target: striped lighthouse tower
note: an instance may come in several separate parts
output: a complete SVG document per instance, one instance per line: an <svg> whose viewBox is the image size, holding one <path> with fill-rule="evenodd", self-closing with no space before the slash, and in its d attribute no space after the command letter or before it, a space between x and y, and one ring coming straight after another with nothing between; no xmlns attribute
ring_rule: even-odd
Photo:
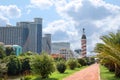
<svg viewBox="0 0 120 80"><path fill-rule="evenodd" d="M82 57L86 57L86 52L87 54L86 49L86 40L85 29L83 27L83 33L81 39L81 47L82 45L81 51Z"/></svg>

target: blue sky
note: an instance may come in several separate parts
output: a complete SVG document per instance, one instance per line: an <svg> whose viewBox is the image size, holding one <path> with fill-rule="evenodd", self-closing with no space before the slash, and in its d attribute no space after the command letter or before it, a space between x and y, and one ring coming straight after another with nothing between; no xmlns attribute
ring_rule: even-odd
<svg viewBox="0 0 120 80"><path fill-rule="evenodd" d="M0 26L4 26L7 24L16 25L16 22L25 21L32 21L34 17L39 17L43 18L43 33L51 33L52 35L52 41L67 41L71 43L71 48L74 49L81 48L81 43L80 41L82 33L82 30L83 26L86 30L87 42L87 49L88 53L94 49L96 43L100 42L102 41L98 38L102 35L108 34L110 32L115 32L120 29L120 0L24 0L20 1L16 0L0 0Z"/></svg>

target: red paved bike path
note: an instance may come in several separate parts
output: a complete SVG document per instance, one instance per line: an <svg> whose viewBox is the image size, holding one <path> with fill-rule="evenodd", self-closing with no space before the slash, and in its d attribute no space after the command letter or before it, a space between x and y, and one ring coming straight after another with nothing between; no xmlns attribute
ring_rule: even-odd
<svg viewBox="0 0 120 80"><path fill-rule="evenodd" d="M99 64L96 63L86 68L71 75L63 79L64 80L100 80L99 73Z"/></svg>

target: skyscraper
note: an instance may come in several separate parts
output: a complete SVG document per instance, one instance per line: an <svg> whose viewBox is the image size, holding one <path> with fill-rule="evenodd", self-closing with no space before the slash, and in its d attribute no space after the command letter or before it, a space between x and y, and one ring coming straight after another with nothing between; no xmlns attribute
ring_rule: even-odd
<svg viewBox="0 0 120 80"><path fill-rule="evenodd" d="M43 38L42 39L42 50L43 52L47 52L49 55L51 52L51 34L45 34Z"/></svg>
<svg viewBox="0 0 120 80"><path fill-rule="evenodd" d="M34 22L17 22L16 26L2 27L0 27L0 34L1 32L0 37L0 42L6 43L4 44L6 45L18 45L22 46L23 50L23 52L29 51L38 52L36 53L41 53L42 49L42 19L40 18L34 18Z"/></svg>
<svg viewBox="0 0 120 80"><path fill-rule="evenodd" d="M82 57L86 57L86 52L87 54L86 49L86 40L85 29L83 27L83 34L81 38L81 47L82 45L81 51Z"/></svg>

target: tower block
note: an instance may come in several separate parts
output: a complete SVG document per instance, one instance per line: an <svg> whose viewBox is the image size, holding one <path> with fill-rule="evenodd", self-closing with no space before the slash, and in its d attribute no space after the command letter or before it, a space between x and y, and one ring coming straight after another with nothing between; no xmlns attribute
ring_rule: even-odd
<svg viewBox="0 0 120 80"><path fill-rule="evenodd" d="M82 45L81 51L82 57L86 57L87 52L86 49L87 51L86 46L86 41L87 43L86 39L85 30L83 27L83 33L81 39L81 47Z"/></svg>

